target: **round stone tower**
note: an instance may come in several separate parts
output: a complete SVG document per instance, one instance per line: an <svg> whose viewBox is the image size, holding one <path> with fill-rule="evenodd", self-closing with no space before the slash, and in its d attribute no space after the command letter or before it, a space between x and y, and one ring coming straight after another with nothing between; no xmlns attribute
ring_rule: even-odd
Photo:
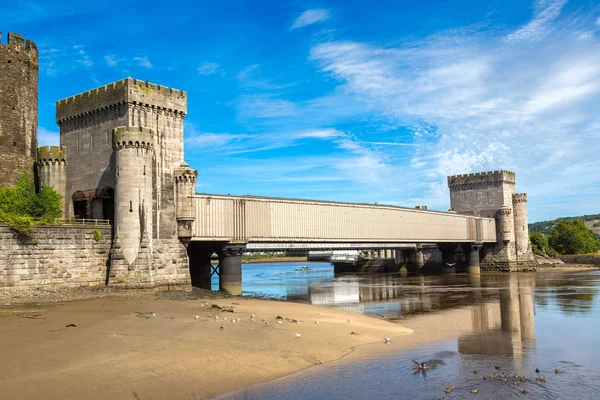
<svg viewBox="0 0 600 400"><path fill-rule="evenodd" d="M192 226L195 219L195 205L194 201L195 187L197 175L197 171L190 169L186 163L182 163L175 171L176 195L176 215L178 230L178 238L186 245L192 236Z"/></svg>
<svg viewBox="0 0 600 400"><path fill-rule="evenodd" d="M498 241L504 243L505 245L513 241L513 236L514 220L512 210L509 206L502 206L497 212L495 217L497 222L497 233Z"/></svg>
<svg viewBox="0 0 600 400"><path fill-rule="evenodd" d="M44 146L37 149L37 171L40 188L45 187L53 187L55 191L61 195L64 202L66 187L66 148L55 146Z"/></svg>
<svg viewBox="0 0 600 400"><path fill-rule="evenodd" d="M0 165L0 185L14 184L22 172L26 172L33 179L36 161L38 117L38 53L35 43L14 33L8 33L8 44L2 44L2 35L0 31L0 152L3 156L3 161Z"/></svg>
<svg viewBox="0 0 600 400"><path fill-rule="evenodd" d="M149 247L152 236L151 216L152 212L152 188L153 134L151 129L138 127L118 127L113 130L113 147L115 155L116 174L115 179L115 224L116 234L115 241L119 242L121 254L130 266L134 263L141 248Z"/></svg>
<svg viewBox="0 0 600 400"><path fill-rule="evenodd" d="M517 256L518 257L528 254L529 248L528 220L527 209L527 195L524 193L515 193L513 196L514 228L515 234L515 241Z"/></svg>

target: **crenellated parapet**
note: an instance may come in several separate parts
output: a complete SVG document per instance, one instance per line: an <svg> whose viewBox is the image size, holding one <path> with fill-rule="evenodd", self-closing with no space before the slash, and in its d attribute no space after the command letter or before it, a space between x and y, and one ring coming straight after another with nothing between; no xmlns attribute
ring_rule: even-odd
<svg viewBox="0 0 600 400"><path fill-rule="evenodd" d="M131 78L127 78L110 84L60 100L56 104L56 121L60 124L67 120L105 111L120 105L127 105L130 109L142 108L159 113L165 113L180 118L184 118L187 112L187 94L183 91Z"/></svg>
<svg viewBox="0 0 600 400"><path fill-rule="evenodd" d="M185 168L180 168L175 171L174 177L176 184L191 184L195 185L198 173L196 170L191 169L188 167L183 167Z"/></svg>
<svg viewBox="0 0 600 400"><path fill-rule="evenodd" d="M38 62L39 56L36 44L32 40L27 40L22 36L18 34L10 32L8 34L8 44L2 44L2 33L0 30L0 52L13 55L13 60L10 62L24 62L33 68L38 69Z"/></svg>
<svg viewBox="0 0 600 400"><path fill-rule="evenodd" d="M527 203L527 194L525 193L515 193L513 196L513 204L522 203Z"/></svg>
<svg viewBox="0 0 600 400"><path fill-rule="evenodd" d="M43 146L38 148L37 153L37 160L38 165L43 164L49 165L50 164L65 164L67 155L66 154L66 148L58 146Z"/></svg>
<svg viewBox="0 0 600 400"><path fill-rule="evenodd" d="M152 151L154 139L153 132L150 128L134 127L119 127L113 129L113 149L130 148L141 148Z"/></svg>
<svg viewBox="0 0 600 400"><path fill-rule="evenodd" d="M452 189L457 189L459 190L464 187L470 187L485 184L495 183L510 184L515 184L516 181L514 172L503 170L499 170L495 171L483 172L450 176L447 178L448 182L448 186Z"/></svg>

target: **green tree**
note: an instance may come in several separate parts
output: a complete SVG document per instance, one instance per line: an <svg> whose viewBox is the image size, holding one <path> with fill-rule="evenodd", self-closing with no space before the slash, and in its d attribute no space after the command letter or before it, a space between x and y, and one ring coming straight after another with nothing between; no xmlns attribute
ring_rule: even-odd
<svg viewBox="0 0 600 400"><path fill-rule="evenodd" d="M45 187L37 193L36 192L34 183L28 178L26 174L23 174L14 186L4 186L0 187L0 222L8 223L13 228L19 232L26 235L30 235L35 222L48 223L61 216L62 202L62 198L53 188Z"/></svg>
<svg viewBox="0 0 600 400"><path fill-rule="evenodd" d="M545 254L548 252L549 246L548 238L543 233L539 232L534 232L529 235L530 240L532 248L533 254Z"/></svg>
<svg viewBox="0 0 600 400"><path fill-rule="evenodd" d="M560 254L584 254L597 252L600 248L600 244L591 230L587 228L582 220L559 220L553 228L549 240L549 245Z"/></svg>

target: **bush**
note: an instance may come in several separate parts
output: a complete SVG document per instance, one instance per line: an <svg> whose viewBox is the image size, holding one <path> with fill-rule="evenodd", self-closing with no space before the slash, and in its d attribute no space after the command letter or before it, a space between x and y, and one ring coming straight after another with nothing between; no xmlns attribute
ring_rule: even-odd
<svg viewBox="0 0 600 400"><path fill-rule="evenodd" d="M36 193L34 183L28 178L26 174L22 174L15 186L4 186L0 187L0 222L6 223L19 233L26 236L30 236L36 223L51 223L57 218L61 217L62 201L61 196L52 188L46 187Z"/></svg>
<svg viewBox="0 0 600 400"><path fill-rule="evenodd" d="M534 232L529 235L530 240L533 253L536 254L547 254L549 251L549 244L548 239L543 233L539 232Z"/></svg>
<svg viewBox="0 0 600 400"><path fill-rule="evenodd" d="M98 242L100 240L101 236L101 234L99 230L95 229L93 233L93 237L96 242Z"/></svg>
<svg viewBox="0 0 600 400"><path fill-rule="evenodd" d="M582 220L560 220L554 227L549 238L549 245L560 254L581 254L596 253L600 248L600 244L591 230L587 228Z"/></svg>

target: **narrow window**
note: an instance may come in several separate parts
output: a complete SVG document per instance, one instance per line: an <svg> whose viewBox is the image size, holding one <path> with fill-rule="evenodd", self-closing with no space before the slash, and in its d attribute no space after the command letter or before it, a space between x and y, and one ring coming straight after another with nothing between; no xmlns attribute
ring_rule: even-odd
<svg viewBox="0 0 600 400"><path fill-rule="evenodd" d="M105 145L108 145L109 143L108 139L109 135L109 133L107 129L105 136Z"/></svg>
<svg viewBox="0 0 600 400"><path fill-rule="evenodd" d="M77 151L81 150L80 149L80 140L78 136L77 140L77 144L76 148L77 146Z"/></svg>
<svg viewBox="0 0 600 400"><path fill-rule="evenodd" d="M130 206L129 211L132 212L133 212L132 201L130 201Z"/></svg>
<svg viewBox="0 0 600 400"><path fill-rule="evenodd" d="M144 164L143 169L143 174L145 177L146 173L146 167Z"/></svg>

